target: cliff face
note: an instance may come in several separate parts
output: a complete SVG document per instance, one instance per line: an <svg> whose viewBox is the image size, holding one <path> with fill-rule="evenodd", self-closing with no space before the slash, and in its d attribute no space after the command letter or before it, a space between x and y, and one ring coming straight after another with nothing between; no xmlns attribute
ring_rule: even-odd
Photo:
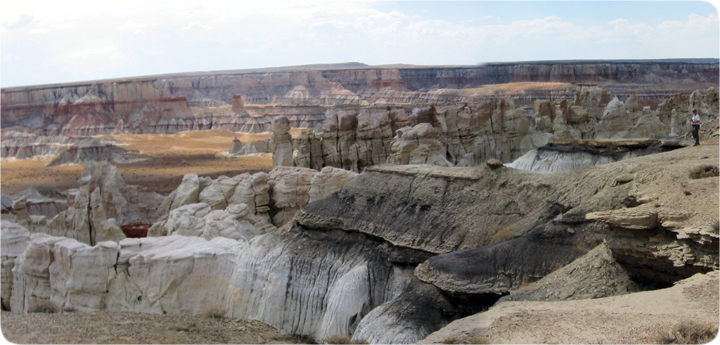
<svg viewBox="0 0 720 345"><path fill-rule="evenodd" d="M532 109L516 105L512 99L492 98L477 102L424 105L393 105L345 106L328 109L325 120L311 130L303 130L295 139L293 146L297 153L294 159L278 160L276 165L305 167L319 170L323 167L330 166L358 172L369 166L388 163L397 165L424 164L443 166L474 166L493 158L509 163L552 139L584 140L591 139L652 138L678 137L689 134L688 116L692 109L699 109L705 132L701 133L703 140L714 136L718 116L717 93L712 87L704 93L695 90L688 98L678 94L665 101L654 112L647 106L641 108L635 93L623 102L606 90L596 86L578 86L573 99L535 100ZM577 152L567 156L563 155L534 154L513 167L531 168L536 163L537 169L564 170L568 168L607 163L631 157L641 152L624 155L612 151L613 157L598 157ZM255 142L254 147L272 146L265 142ZM684 146L679 143L669 143L675 147ZM648 150L645 154L659 151Z"/></svg>
<svg viewBox="0 0 720 345"><path fill-rule="evenodd" d="M477 87L481 85L523 81L604 82L647 84L690 82L718 83L718 63L607 63L531 63L501 64L465 67L393 68L285 69L174 75L2 89L2 128L12 127L17 131L38 131L42 134L83 135L107 134L116 131L127 133L166 133L179 130L195 130L221 127L240 131L249 124L254 130L252 114L242 110L246 105L273 104L288 107L284 115L302 127L316 124L288 109L300 106L362 105L372 103L420 103L442 101L467 101L459 94L433 92L432 89L457 89ZM651 89L644 91L653 97L670 96ZM540 93L522 96L545 98L551 95ZM316 117L324 112L313 112Z"/></svg>
<svg viewBox="0 0 720 345"><path fill-rule="evenodd" d="M260 234L250 232L232 239L211 231L223 223L232 206L209 211L208 203L198 204L182 196L216 194L219 200L236 182L243 201L260 206L248 175L202 182L192 175L196 188L179 187L171 199L189 202L173 210L163 226L169 236L98 242L93 247L70 239L33 233L28 248L14 261L10 307L13 312L24 312L37 300L50 300L62 307L88 311L104 309L154 313L197 314L210 304L222 307L230 317L262 320L293 334L310 335L320 340L333 335L346 335L373 343L415 343L454 319L485 309L501 297L548 275L605 242L615 258L635 280L659 282L665 286L699 272L718 270L717 176L698 178L688 175L698 165L717 164L717 150L710 146L700 146L589 168L543 174L490 165L467 168L386 165L367 168L337 191L311 199L285 226ZM288 198L301 196L301 173L308 177L310 169L284 168L272 173L271 207L300 205ZM281 179L273 178L280 170L290 172ZM207 186L198 193L201 183Z"/></svg>

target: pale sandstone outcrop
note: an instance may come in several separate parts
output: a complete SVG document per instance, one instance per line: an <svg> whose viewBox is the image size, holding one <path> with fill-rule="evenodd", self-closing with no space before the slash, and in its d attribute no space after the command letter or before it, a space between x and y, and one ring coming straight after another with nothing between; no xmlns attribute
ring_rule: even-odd
<svg viewBox="0 0 720 345"><path fill-rule="evenodd" d="M312 131L304 131L297 139L297 155L293 165L318 169L327 166L340 167L346 170L358 172L366 167L387 162L398 164L435 164L445 166L470 166L477 165L491 158L498 158L506 161L518 157L522 149L530 149L543 144L542 136L530 128L524 110L515 108L511 101L492 99L482 102L409 107L391 106L377 106L331 109L326 114L326 121ZM407 116L407 109L412 113Z"/></svg>
<svg viewBox="0 0 720 345"><path fill-rule="evenodd" d="M627 136L627 132L633 125L633 120L628 113L624 103L615 96L607 105L598 123L597 128L596 138L600 139L619 138L623 138Z"/></svg>
<svg viewBox="0 0 720 345"><path fill-rule="evenodd" d="M12 294L10 302L10 308L13 312L20 313L25 313L32 304L38 300L49 300L51 295L50 276L49 267L52 262L53 258L51 251L55 243L68 239L63 237L55 237L44 234L33 234L28 248L16 259L13 271L13 277Z"/></svg>
<svg viewBox="0 0 720 345"><path fill-rule="evenodd" d="M548 141L546 145L530 151L507 165L512 168L524 170L550 172L570 170L589 166L606 164L642 156L676 149L685 145L676 140L638 139L609 139L587 140L568 140L557 139Z"/></svg>
<svg viewBox="0 0 720 345"><path fill-rule="evenodd" d="M237 175L233 177L221 176L214 180L207 178L200 178L194 173L186 174L178 188L166 197L155 214L158 220L148 229L148 236L163 236L172 234L177 228L180 215L186 213L194 216L190 218L182 218L183 227L194 229L182 233L186 235L214 237L205 230L208 225L218 228L221 233L233 234L229 238L236 238L235 233L242 233L245 238L247 232L257 235L271 230L276 226L281 226L291 220L299 209L309 203L323 198L338 190L358 175L356 173L336 168L328 167L319 172L313 169L280 166L267 173L261 172L252 175L247 173ZM211 210L223 211L215 214L215 220L203 219L208 212L203 212L199 215L193 215L207 208ZM244 230L233 221L248 222L252 225ZM221 212L230 212L232 216ZM226 222L221 220L232 218Z"/></svg>
<svg viewBox="0 0 720 345"><path fill-rule="evenodd" d="M717 151L709 146L700 146L593 167L550 174L542 174L483 164L472 168L385 165L368 168L338 191L304 206L295 218L277 231L259 235L248 241L216 237L209 241L199 237L170 236L120 240L116 270L108 270L108 292L99 299L108 309L160 313L198 313L205 305L216 304L228 310L226 316L259 319L295 334L311 335L320 338L339 334L378 343L404 343L417 341L455 317L484 310L497 298L541 278L581 257L604 240L618 261L633 275L640 275L666 285L695 273L717 269L717 231L712 227L717 218L716 177L689 180L689 171L697 164L717 161ZM26 255L26 260L39 263L15 268L23 283L11 299L50 298L50 291L62 291L52 285L67 269L42 273L42 266L50 267L54 258L47 254L62 241L47 237L32 238L36 256ZM308 169L283 167L268 175L273 187L283 184L274 200L292 207L303 200L296 191L312 188L312 177L322 173ZM656 210L664 226L639 230L608 225L592 217L593 213L614 211L621 217L625 209ZM693 215L671 212L688 208L700 202L708 207L695 207ZM55 302L67 304L71 298ZM200 184L209 187L211 180Z"/></svg>
<svg viewBox="0 0 720 345"><path fill-rule="evenodd" d="M29 245L30 241L30 233L22 226L13 222L3 220L1 225L2 237L0 240L0 244L2 247L0 255L1 255L2 272L0 280L2 283L2 308L5 310L10 310L10 303L12 291L13 279L13 275L12 270L15 265L15 259L22 254Z"/></svg>
<svg viewBox="0 0 720 345"><path fill-rule="evenodd" d="M255 216L246 204L233 204L222 210L213 210L207 203L197 203L182 206L171 211L167 220L160 225L165 231L164 235L170 236L174 234L178 235L203 237L208 240L217 237L222 237L246 241L256 236L276 229L261 217Z"/></svg>
<svg viewBox="0 0 720 345"><path fill-rule="evenodd" d="M401 292L408 278L407 270L395 269L381 263L377 251L366 251L371 241L362 237L341 235L335 239L341 241L332 246L316 246L312 252L314 259L302 264L293 263L293 259L308 252L305 248L314 241L292 234L285 239L275 234L265 234L250 242L218 237L209 241L199 237L172 236L123 240L118 243L106 242L91 247L72 240L42 235L33 235L31 246L18 264L17 275L20 279L13 298L13 311L22 313L36 300L50 300L62 307L83 310L109 309L151 313L198 314L210 304L227 309L227 316L260 319L294 333L324 337L351 333L367 307L393 298ZM77 276L80 268L86 269L89 259L98 263L87 276Z"/></svg>
<svg viewBox="0 0 720 345"><path fill-rule="evenodd" d="M293 156L293 152L292 139L289 133L290 127L289 120L285 117L279 117L273 121L272 136L271 138L273 150L273 168L281 166L292 166Z"/></svg>
<svg viewBox="0 0 720 345"><path fill-rule="evenodd" d="M280 226L288 222L300 208L308 204L310 197L311 182L314 176L319 173L315 170L306 168L290 167L280 167L270 170L268 184L270 187L270 194L271 208L276 210L276 214L272 217L273 224Z"/></svg>
<svg viewBox="0 0 720 345"><path fill-rule="evenodd" d="M388 163L393 164L426 164L451 167L455 166L445 158L446 150L443 144L438 140L439 134L429 123L422 123L412 127L404 127L397 130L395 137L391 143L391 151L392 153L388 159Z"/></svg>
<svg viewBox="0 0 720 345"><path fill-rule="evenodd" d="M238 140L233 140L231 147L228 154L240 156L258 153L271 153L274 151L272 145L271 138L269 138L264 140L260 140L243 143Z"/></svg>
<svg viewBox="0 0 720 345"><path fill-rule="evenodd" d="M126 236L124 232L137 227L148 227L155 221L154 214L157 208L163 201L164 197L143 187L127 185L115 166L104 162L89 162L84 167L82 176L79 180L80 187L71 207L49 220L45 216L30 217L28 223L30 231L62 236L76 239L81 242L91 244L109 240L120 240Z"/></svg>
<svg viewBox="0 0 720 345"><path fill-rule="evenodd" d="M368 166L385 163L400 164L431 164L445 166L475 166L493 157L508 163L552 139L565 139L584 140L598 138L660 138L689 132L688 124L679 120L666 124L663 117L668 108L676 105L684 96L678 95L676 100L671 99L659 106L656 112L645 106L640 110L636 94L629 96L630 107L607 91L596 86L579 86L575 99L571 102L561 97L554 101L538 100L534 102L534 115L529 119L524 109L516 108L512 100L494 99L474 103L405 107L393 106L349 107L328 111L325 122L316 129L303 131L297 139L297 155L293 165L318 169L327 166L342 167L347 170L360 171ZM706 138L717 136L718 132L713 125L717 120L718 112L705 105L711 111L704 116L701 137ZM704 104L700 92L691 97L698 104ZM713 90L709 90L704 98L715 98ZM410 116L401 114L412 108ZM673 129L685 126L677 134Z"/></svg>
<svg viewBox="0 0 720 345"><path fill-rule="evenodd" d="M572 102L560 97L553 102L546 100L535 100L532 119L523 108L517 108L512 100L494 99L471 103L452 103L428 106L369 106L347 107L328 110L325 121L315 129L303 131L296 140L297 155L292 164L318 170L327 165L358 172L368 166L385 163L400 164L431 164L445 166L476 166L491 158L509 162L553 139L568 139L583 140L597 138L661 138L670 134L669 125L663 122L663 112L673 101L662 104L656 113L645 107L640 111L636 95L631 95L629 107L608 91L596 86L580 85ZM711 121L717 118L717 112L707 115ZM704 137L715 135L709 131L703 133ZM696 95L693 99L702 99Z"/></svg>
<svg viewBox="0 0 720 345"><path fill-rule="evenodd" d="M310 181L310 186L308 202L309 203L320 200L341 189L344 185L348 183L358 176L357 173L337 168L329 167L324 167L320 172L314 175Z"/></svg>
<svg viewBox="0 0 720 345"><path fill-rule="evenodd" d="M122 163L127 161L124 156L126 150L111 143L100 140L94 138L90 138L75 144L62 150L58 154L47 166L53 166L67 164L82 164L87 161L102 160L112 161Z"/></svg>
<svg viewBox="0 0 720 345"><path fill-rule="evenodd" d="M650 138L663 137L671 135L667 127L660 120L656 113L650 111L649 107L643 107L641 115L638 116L633 127L629 131L628 137L637 138Z"/></svg>
<svg viewBox="0 0 720 345"><path fill-rule="evenodd" d="M3 195L5 197L4 202L10 206L6 208L6 212L15 214L15 222L25 225L29 225L35 219L43 218L50 219L67 209L68 202L67 196L50 187L44 186L33 186L13 196Z"/></svg>

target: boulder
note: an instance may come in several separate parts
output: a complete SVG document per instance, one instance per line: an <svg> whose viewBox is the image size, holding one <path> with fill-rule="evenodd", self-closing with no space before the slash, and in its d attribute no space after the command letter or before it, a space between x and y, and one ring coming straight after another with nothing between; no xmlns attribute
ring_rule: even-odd
<svg viewBox="0 0 720 345"><path fill-rule="evenodd" d="M523 286L498 300L498 302L509 301L553 301L598 298L625 294L640 291L641 287L632 278L625 268L620 265L614 258L612 252L607 244L603 243L571 263L547 275L538 281Z"/></svg>
<svg viewBox="0 0 720 345"><path fill-rule="evenodd" d="M320 200L341 189L345 185L359 175L357 173L333 167L324 167L321 171L313 176L310 181L310 189L308 193L309 198L308 203Z"/></svg>

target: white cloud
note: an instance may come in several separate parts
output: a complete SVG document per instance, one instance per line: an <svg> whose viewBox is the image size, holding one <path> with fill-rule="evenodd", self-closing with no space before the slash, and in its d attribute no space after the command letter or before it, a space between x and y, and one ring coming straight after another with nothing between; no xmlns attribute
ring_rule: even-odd
<svg viewBox="0 0 720 345"><path fill-rule="evenodd" d="M118 27L118 30L136 30L145 28L149 25L144 23L139 23L131 20L122 25L123 26Z"/></svg>
<svg viewBox="0 0 720 345"><path fill-rule="evenodd" d="M681 27L683 24L679 21L663 21L659 26L658 24L658 28L666 28Z"/></svg>
<svg viewBox="0 0 720 345"><path fill-rule="evenodd" d="M127 60L124 53L116 46L112 45L101 45L99 46L91 46L81 49L64 53L53 57L48 60L48 65L63 66L82 66L87 69L91 66L110 66Z"/></svg>
<svg viewBox="0 0 720 345"><path fill-rule="evenodd" d="M55 24L50 25L50 29L69 29L74 28L77 24L76 20L71 22L66 22Z"/></svg>
<svg viewBox="0 0 720 345"><path fill-rule="evenodd" d="M25 14L21 14L17 19L11 22L3 21L2 27L7 30L16 30L21 29L27 27L32 24L36 20L33 16Z"/></svg>
<svg viewBox="0 0 720 345"><path fill-rule="evenodd" d="M706 17L692 13L689 15L688 26L695 27L701 29L709 28L715 25L717 25L718 21L718 15L712 14Z"/></svg>
<svg viewBox="0 0 720 345"><path fill-rule="evenodd" d="M210 30L214 29L214 27L206 25L202 23L198 22L193 22L188 25L182 28L182 30L190 31L191 30Z"/></svg>

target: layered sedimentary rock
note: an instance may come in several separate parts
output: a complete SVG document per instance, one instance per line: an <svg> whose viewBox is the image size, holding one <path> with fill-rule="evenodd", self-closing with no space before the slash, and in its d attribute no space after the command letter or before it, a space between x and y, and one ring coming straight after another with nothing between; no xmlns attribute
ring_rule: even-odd
<svg viewBox="0 0 720 345"><path fill-rule="evenodd" d="M182 234L192 233L197 236L201 234L209 239L217 235L215 230L204 230L209 227L218 228L229 227L228 233L238 233L247 238L246 233L262 234L288 223L300 208L311 202L319 200L335 192L356 177L357 173L335 168L328 167L319 172L308 168L292 167L277 167L268 173L262 172L251 174L245 173L231 177L221 176L214 180L207 177L199 177L194 173L186 174L177 189L169 194L159 206L154 214L157 220L149 230L149 236L163 236L173 234L181 227L189 229ZM227 224L211 225L214 221L227 220ZM228 235L223 237L235 238L240 235Z"/></svg>
<svg viewBox="0 0 720 345"><path fill-rule="evenodd" d="M94 244L102 241L113 240L117 241L128 236L144 236L148 228L155 220L155 209L163 202L164 197L144 187L127 185L115 166L105 162L88 162L85 166L81 177L78 181L80 186L68 209L52 217L43 215L23 217L18 215L19 219L27 223L31 232L39 232L76 239L82 243Z"/></svg>
<svg viewBox="0 0 720 345"><path fill-rule="evenodd" d="M238 140L234 140L228 153L232 155L240 156L258 153L272 153L274 149L271 138L269 138L264 140L260 140L243 143Z"/></svg>
<svg viewBox="0 0 720 345"><path fill-rule="evenodd" d="M465 103L415 107L393 106L348 107L329 110L323 123L311 131L304 131L296 138L297 154L293 163L297 166L319 169L325 166L330 166L358 172L369 166L386 163L403 164L435 164L445 166L472 166L491 158L507 160L518 157L524 148L530 149L543 144L550 137L542 133L538 134L529 131L524 110L515 108L511 101L492 99L481 103L465 104Z"/></svg>
<svg viewBox="0 0 720 345"><path fill-rule="evenodd" d="M14 270L19 283L13 285L11 308L20 313L35 299L50 299L64 307L78 305L83 311L102 308L159 313L199 313L203 306L218 305L227 309L226 316L259 319L295 334L313 335L319 339L338 334L377 343L408 343L418 341L451 320L485 310L500 297L529 285L579 258L604 242L633 281L651 281L664 287L693 274L718 269L717 242L717 177L697 178L689 176L695 165L717 162L717 150L701 146L626 160L606 165L549 174L510 169L494 163L471 168L382 165L368 168L338 191L304 206L292 221L274 231L245 238L167 236L100 243L96 247L37 234ZM276 202L292 203L314 170L284 167L270 174ZM82 252L96 259L98 276L86 275L77 279L98 279L97 290L68 284L67 274L76 274L75 255ZM706 207L683 213L702 195ZM210 207L188 205L194 215ZM115 262L105 262L105 253L114 253ZM212 181L197 184L210 187Z"/></svg>
<svg viewBox="0 0 720 345"><path fill-rule="evenodd" d="M69 147L59 152L57 156L46 166L53 166L71 163L74 164L82 164L88 161L103 160L123 163L127 160L124 157L126 150L111 143L92 138L80 142Z"/></svg>
<svg viewBox="0 0 720 345"><path fill-rule="evenodd" d="M625 268L617 262L607 244L603 243L571 263L553 272L536 282L527 285L501 298L498 302L510 301L533 300L552 301L597 298L619 295L641 291L641 286L633 280Z"/></svg>
<svg viewBox="0 0 720 345"><path fill-rule="evenodd" d="M260 125L251 110L253 104L275 104L285 107L302 107L347 105L361 105L373 103L422 103L463 101L462 97L453 96L437 97L426 89L460 89L482 85L523 81L558 81L574 83L612 81L617 90L623 82L635 84L693 82L718 83L718 61L686 62L663 61L655 62L608 62L560 62L497 64L479 66L382 68L359 64L350 66L323 66L214 73L200 73L41 86L7 88L2 90L2 128L15 127L41 131L45 135L92 135L113 133L161 133L222 127L232 130L257 131ZM299 123L322 120L307 113L295 119L294 109L282 114ZM648 93L653 97L666 97L670 95L656 90ZM271 118L262 122L270 124ZM546 99L549 95L539 95Z"/></svg>
<svg viewBox="0 0 720 345"><path fill-rule="evenodd" d="M31 186L31 187L17 194L11 196L7 196L9 206L6 212L15 214L18 222L25 223L30 216L41 216L50 219L56 215L67 209L67 193L61 193L53 188L45 186Z"/></svg>
<svg viewBox="0 0 720 345"><path fill-rule="evenodd" d="M202 237L208 240L217 237L223 237L238 240L242 239L246 241L256 236L276 229L261 217L254 215L246 204L233 204L228 206L223 210L213 210L207 203L196 203L182 206L171 211L167 220L160 225L165 232L163 235L177 235Z"/></svg>
<svg viewBox="0 0 720 345"><path fill-rule="evenodd" d="M678 282L670 288L602 298L567 301L509 302L498 304L488 311L457 320L422 340L419 344L436 344L451 341L459 343L485 342L530 343L638 343L651 343L676 341L691 342L693 337L709 339L714 335L713 327L717 322L718 271L705 274L698 274ZM525 327L542 321L545 327Z"/></svg>
<svg viewBox="0 0 720 345"><path fill-rule="evenodd" d="M38 136L26 133L14 133L10 131L3 131L3 137L0 143L0 157L13 157L21 159L42 155L57 155L62 151L68 147L88 139L87 137L48 136Z"/></svg>
<svg viewBox="0 0 720 345"><path fill-rule="evenodd" d="M569 170L590 166L610 163L641 156L677 149L687 145L677 140L638 139L598 140L566 140L551 140L545 145L530 151L521 157L508 164L508 167L524 170L551 172Z"/></svg>
<svg viewBox="0 0 720 345"><path fill-rule="evenodd" d="M2 282L2 310L10 310L10 304L13 282L13 277L12 270L15 264L15 259L23 253L30 243L30 234L27 229L15 223L3 219L1 228L2 236L0 243L2 247L1 252L1 259L2 269L0 282Z"/></svg>
<svg viewBox="0 0 720 345"><path fill-rule="evenodd" d="M273 121L272 135L271 139L273 151L273 168L281 166L292 166L293 154L293 148L291 135L289 134L290 126L289 120L285 117L280 117Z"/></svg>
<svg viewBox="0 0 720 345"><path fill-rule="evenodd" d="M532 110L516 106L512 100L496 99L470 103L452 103L424 106L381 106L345 107L328 110L325 121L314 129L302 131L295 139L296 156L292 165L319 169L325 166L339 167L347 170L360 171L366 167L378 164L429 164L443 166L474 166L494 158L508 163L552 140L571 140L645 138L664 138L690 135L686 125L665 125L662 119L665 109L672 107L677 122L681 122L680 112L687 111L687 107L670 99L655 112L644 106L640 111L635 95L629 98L629 107L606 90L596 86L580 85L572 102L560 97L554 101L542 100L535 101ZM719 135L713 124L718 122L718 110L704 103L698 91L692 98L710 112L703 115L704 126L703 139ZM612 158L604 157L601 164L635 156L631 154L624 157L619 153ZM706 91L706 98L714 98L715 94L712 88ZM584 162L598 157L581 157ZM585 166L590 163L586 162L575 167ZM541 160L557 159L553 157Z"/></svg>

